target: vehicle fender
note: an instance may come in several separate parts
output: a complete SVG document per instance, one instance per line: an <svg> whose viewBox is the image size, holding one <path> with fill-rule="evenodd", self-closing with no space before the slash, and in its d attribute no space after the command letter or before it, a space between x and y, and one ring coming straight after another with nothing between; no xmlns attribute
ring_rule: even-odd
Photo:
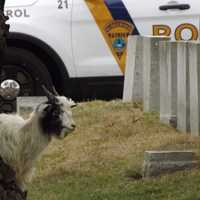
<svg viewBox="0 0 200 200"><path fill-rule="evenodd" d="M66 89L64 87L66 82L69 77L69 75L66 67L64 63L56 51L43 41L37 38L30 35L14 32L10 32L7 38L7 42L8 46L14 46L20 48L26 49L32 52L42 60L46 66L56 87L61 92Z"/></svg>

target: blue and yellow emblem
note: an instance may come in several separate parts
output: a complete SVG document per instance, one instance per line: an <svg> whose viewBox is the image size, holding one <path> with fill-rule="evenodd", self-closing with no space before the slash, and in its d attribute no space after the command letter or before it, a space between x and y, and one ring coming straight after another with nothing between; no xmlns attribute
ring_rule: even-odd
<svg viewBox="0 0 200 200"><path fill-rule="evenodd" d="M139 33L132 19L129 14L129 13L124 4L121 0L85 0L89 9L93 16L108 45L120 67L122 72L124 73L125 69L126 54L126 50L128 38L128 35L132 34L134 35L138 35Z"/></svg>

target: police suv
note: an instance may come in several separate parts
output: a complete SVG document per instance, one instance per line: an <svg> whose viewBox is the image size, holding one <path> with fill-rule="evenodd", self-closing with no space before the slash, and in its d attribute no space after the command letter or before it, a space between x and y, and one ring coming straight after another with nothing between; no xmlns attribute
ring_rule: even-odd
<svg viewBox="0 0 200 200"><path fill-rule="evenodd" d="M42 95L41 83L50 86L55 85L56 89L61 93L74 98L83 98L92 97L97 98L106 95L105 98L109 96L120 97L122 93L123 81L123 76L125 69L127 39L129 34L138 35L162 35L171 36L177 40L199 40L200 12L200 2L197 0L177 0L175 1L167 0L67 0L6 0L5 14L9 17L10 31L8 39L8 46L0 78L1 80L8 79L14 79L20 84L21 90L20 95L25 96L38 95Z"/></svg>

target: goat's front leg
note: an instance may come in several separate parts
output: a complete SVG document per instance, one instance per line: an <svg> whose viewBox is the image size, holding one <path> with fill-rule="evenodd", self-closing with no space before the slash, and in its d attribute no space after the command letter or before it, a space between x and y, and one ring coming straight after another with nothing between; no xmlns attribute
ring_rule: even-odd
<svg viewBox="0 0 200 200"><path fill-rule="evenodd" d="M34 174L35 170L35 168L30 168L32 169L27 170L22 173L20 177L17 177L18 180L17 181L19 186L22 191L27 193L27 187L28 183L30 183Z"/></svg>

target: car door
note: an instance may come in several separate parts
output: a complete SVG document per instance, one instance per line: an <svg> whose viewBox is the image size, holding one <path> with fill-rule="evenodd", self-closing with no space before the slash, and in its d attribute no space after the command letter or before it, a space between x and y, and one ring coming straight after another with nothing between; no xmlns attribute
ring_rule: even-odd
<svg viewBox="0 0 200 200"><path fill-rule="evenodd" d="M137 30L134 25L132 19L127 10L122 0L74 0L73 6L72 19L72 37L74 58L74 62L76 67L77 73L79 77L86 77L118 76L123 74L125 66L126 53L127 39L129 34L138 34Z"/></svg>
<svg viewBox="0 0 200 200"><path fill-rule="evenodd" d="M199 40L199 24L200 2L196 0L139 0L73 0L72 23L72 39L74 62L79 77L117 76L123 74L125 70L126 55L127 39L129 34L148 36L151 35L170 36L174 39L179 40Z"/></svg>
<svg viewBox="0 0 200 200"><path fill-rule="evenodd" d="M173 39L178 40L199 40L199 25L200 5L200 1L196 0L139 0L141 1L135 0L124 0L124 4L125 4L133 19L141 35L158 35L162 36L163 35L172 36Z"/></svg>

